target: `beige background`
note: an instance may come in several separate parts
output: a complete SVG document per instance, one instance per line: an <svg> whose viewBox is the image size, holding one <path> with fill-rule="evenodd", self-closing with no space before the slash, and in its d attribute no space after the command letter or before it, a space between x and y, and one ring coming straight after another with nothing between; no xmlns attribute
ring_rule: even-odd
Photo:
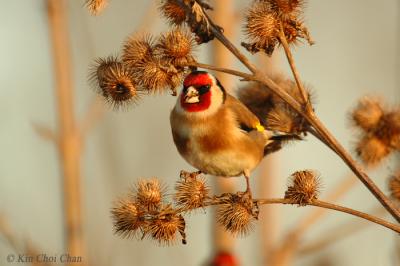
<svg viewBox="0 0 400 266"><path fill-rule="evenodd" d="M30 238L48 254L61 254L63 250L62 208L59 165L55 148L37 136L32 129L32 122L38 122L56 128L52 65L45 1L37 0L0 0L0 122L0 213L5 214L18 234ZM188 246L159 247L148 241L124 240L113 235L109 210L113 200L124 193L138 177L160 176L171 187L177 178L180 169L191 169L176 152L170 133L168 117L175 100L171 96L147 97L138 107L126 112L106 111L104 118L89 137L83 159L84 216L89 258L93 265L202 265L211 253L210 212L191 215L187 221ZM317 111L321 118L347 148L352 146L352 132L346 119L346 113L359 96L369 93L381 94L392 104L400 102L400 54L399 3L395 0L335 0L309 0L306 15L306 21L317 44L313 47L301 46L294 51L297 63L304 80L311 84L317 95ZM151 1L112 0L107 10L99 17L91 17L83 7L83 1L69 0L68 6L76 95L76 113L82 116L95 95L89 88L87 80L88 67L96 57L117 54L123 40L138 26ZM314 256L296 260L295 265L327 265L316 263L327 256L337 265L396 265L395 236L387 230L372 224L367 229L333 245ZM349 172L345 165L326 148L311 137L302 143L289 146L276 156L280 187L275 196L283 196L287 175L298 169L317 169L322 175L325 193ZM257 229L249 236L239 240L237 248L243 265L261 265L259 230ZM364 187L360 185L342 200L342 204L362 210L368 210L377 204ZM333 213L312 229L306 241L322 235L334 225L352 219L342 214ZM285 206L281 206L280 222L284 233L307 209ZM393 158L378 171L371 172L372 176L381 187L385 187L385 176L394 169L395 158ZM13 251L0 241L0 265L6 265L5 256ZM165 22L156 16L151 30L156 33L164 28ZM207 61L206 48L200 49L201 61ZM236 1L239 8L249 1ZM282 60L282 68L287 71L286 63ZM243 187L243 179L237 182ZM235 80L236 87L241 82ZM258 180L252 180L255 186Z"/></svg>

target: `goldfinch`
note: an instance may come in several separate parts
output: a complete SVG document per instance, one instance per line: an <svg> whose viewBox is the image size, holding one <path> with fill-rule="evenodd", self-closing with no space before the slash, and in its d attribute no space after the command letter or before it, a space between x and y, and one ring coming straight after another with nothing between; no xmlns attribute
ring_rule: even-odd
<svg viewBox="0 0 400 266"><path fill-rule="evenodd" d="M269 152L274 145L274 141L278 140L286 134L267 130L261 124L259 119L239 100L227 93L216 77L204 71L194 71L185 78L182 89L176 103L170 115L170 123L174 142L180 155L190 164L201 172L207 174L225 177L232 177L244 175L247 187L246 192L250 193L249 178L252 171L260 162L265 154Z"/></svg>

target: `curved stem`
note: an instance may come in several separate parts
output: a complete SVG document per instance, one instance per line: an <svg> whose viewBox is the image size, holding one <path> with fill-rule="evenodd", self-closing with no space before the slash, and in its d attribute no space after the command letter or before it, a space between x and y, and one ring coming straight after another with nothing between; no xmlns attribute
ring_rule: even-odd
<svg viewBox="0 0 400 266"><path fill-rule="evenodd" d="M218 67L206 64L195 62L191 62L184 65L183 66L195 67L199 67L205 69L212 70L220 72L229 74L240 77L245 78L243 79L248 80L252 79L253 75L252 75L242 72L230 69Z"/></svg>
<svg viewBox="0 0 400 266"><path fill-rule="evenodd" d="M280 41L283 47L288 61L292 71L299 91L303 101L303 103L309 112L312 112L312 107L308 99L308 96L302 82L301 81L299 73L296 66L294 62L294 59L289 47L283 28L282 24L282 22L280 26L279 37Z"/></svg>
<svg viewBox="0 0 400 266"><path fill-rule="evenodd" d="M380 225L390 229L400 234L400 226L396 224L387 221L372 215L362 212L349 208L339 205L331 203L318 200L313 200L312 202L305 204L309 205L327 209L329 209L349 214L369 221ZM281 198L277 198L273 199L265 199L253 200L259 204L289 204L293 205L294 204L292 200Z"/></svg>

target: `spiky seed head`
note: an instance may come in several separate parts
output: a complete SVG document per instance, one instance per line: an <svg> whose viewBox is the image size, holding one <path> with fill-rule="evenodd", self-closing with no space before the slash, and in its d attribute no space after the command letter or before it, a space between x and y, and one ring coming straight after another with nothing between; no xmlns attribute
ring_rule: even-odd
<svg viewBox="0 0 400 266"><path fill-rule="evenodd" d="M107 0L86 0L86 4L85 4L89 11L92 15L97 15L102 12L105 8L107 6L108 2Z"/></svg>
<svg viewBox="0 0 400 266"><path fill-rule="evenodd" d="M108 57L104 59L102 58L97 59L92 71L90 78L93 83L95 84L96 88L101 95L116 108L131 103L136 103L141 97L143 91L136 83L132 69L122 63L115 57Z"/></svg>
<svg viewBox="0 0 400 266"><path fill-rule="evenodd" d="M286 17L296 15L301 12L301 8L302 9L304 5L304 1L300 0L270 0L272 3L276 8L279 13L278 15L282 17Z"/></svg>
<svg viewBox="0 0 400 266"><path fill-rule="evenodd" d="M265 2L269 2L273 10L276 12L277 16L285 20L291 17L300 15L304 6L304 1L302 0L264 0Z"/></svg>
<svg viewBox="0 0 400 266"><path fill-rule="evenodd" d="M157 45L157 52L160 57L172 64L177 68L182 68L183 65L194 60L192 55L194 50L195 41L191 33L187 30L183 28L179 27L161 35Z"/></svg>
<svg viewBox="0 0 400 266"><path fill-rule="evenodd" d="M182 242L185 243L185 221L183 217L179 214L169 205L163 207L159 214L150 221L148 226L145 230L147 235L148 234L155 240L160 244L165 245L169 245L175 243L177 233L180 233L183 238Z"/></svg>
<svg viewBox="0 0 400 266"><path fill-rule="evenodd" d="M122 61L129 66L134 69L144 61L152 56L154 43L152 35L142 35L134 34L128 38L125 42L123 48Z"/></svg>
<svg viewBox="0 0 400 266"><path fill-rule="evenodd" d="M316 199L318 199L320 188L320 182L319 177L315 171L309 170L305 170L303 171L298 171L292 174L290 178L290 184L287 189L285 193L285 199L289 199L295 203L301 205L306 205Z"/></svg>
<svg viewBox="0 0 400 266"><path fill-rule="evenodd" d="M297 116L288 108L284 105L278 105L268 113L266 120L269 129L288 133L298 134L302 132L302 125L299 125L298 122Z"/></svg>
<svg viewBox="0 0 400 266"><path fill-rule="evenodd" d="M246 46L245 47L252 52L256 52L258 50L264 50L267 54L271 54L278 41L279 26L279 22L274 14L270 4L266 2L260 1L254 3L248 11L246 15L245 33L248 37L252 43ZM251 50L250 46L254 46L255 49Z"/></svg>
<svg viewBox="0 0 400 266"><path fill-rule="evenodd" d="M182 25L186 20L186 15L185 11L180 5L177 0L162 0L159 9L163 15L168 21L171 25Z"/></svg>
<svg viewBox="0 0 400 266"><path fill-rule="evenodd" d="M390 152L390 148L383 142L375 136L367 136L362 137L360 141L356 145L356 152L359 157L363 163L369 166L375 166L388 156Z"/></svg>
<svg viewBox="0 0 400 266"><path fill-rule="evenodd" d="M163 189L158 179L152 178L154 179L144 179L139 181L136 185L135 192L136 192L133 197L134 198L136 199L137 203L141 206L146 208L147 210L152 211L158 209L161 205L163 197Z"/></svg>
<svg viewBox="0 0 400 266"><path fill-rule="evenodd" d="M137 203L129 200L119 200L112 209L111 213L114 225L114 229L115 233L124 237L130 237L135 236L138 231L141 227L145 225L145 221L144 217L145 213L142 211Z"/></svg>
<svg viewBox="0 0 400 266"><path fill-rule="evenodd" d="M253 226L254 221L258 218L258 207L247 194L243 193L238 193L236 194L228 194L226 198L223 200L223 204L220 204L217 211L217 219L218 223L224 227L228 231L236 235L244 235L248 234L251 230Z"/></svg>
<svg viewBox="0 0 400 266"><path fill-rule="evenodd" d="M168 73L167 67L162 65L158 59L154 57L148 57L145 61L140 63L135 70L135 76L139 79L140 85L142 85L148 92L153 93L161 93L170 88L171 84L172 78L176 73Z"/></svg>
<svg viewBox="0 0 400 266"><path fill-rule="evenodd" d="M388 184L389 190L391 194L392 197L398 201L400 201L400 171L396 174L390 177Z"/></svg>
<svg viewBox="0 0 400 266"><path fill-rule="evenodd" d="M191 177L184 177L179 180L176 185L175 190L176 188L176 193L174 197L176 204L184 210L192 210L204 206L204 202L208 197L209 189L204 179L203 178L199 178L195 176Z"/></svg>
<svg viewBox="0 0 400 266"><path fill-rule="evenodd" d="M371 97L363 97L358 103L358 104L351 114L351 117L354 124L367 131L375 130L379 123L384 113L381 101L379 99Z"/></svg>

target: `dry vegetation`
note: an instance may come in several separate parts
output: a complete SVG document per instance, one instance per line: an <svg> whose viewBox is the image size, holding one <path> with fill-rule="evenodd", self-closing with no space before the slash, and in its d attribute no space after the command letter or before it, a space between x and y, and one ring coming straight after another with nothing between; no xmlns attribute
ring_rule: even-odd
<svg viewBox="0 0 400 266"><path fill-rule="evenodd" d="M396 203L400 198L400 180L398 172L388 181L391 198L384 194L364 171L365 166L371 167L383 163L383 159L400 149L400 108L387 108L377 97L364 97L349 114L354 127L359 129L359 134L355 136L356 140L355 151L364 166L355 161L321 122L315 113L311 94L303 84L291 53L291 46L300 45L302 39L311 45L313 41L307 28L302 19L304 4L303 0L258 0L253 2L246 12L244 27L247 38L241 45L251 53L265 53L270 56L276 48L280 48L284 50L293 74L293 80L282 75L273 77L266 76L233 44L225 37L222 29L211 20L207 13L213 8L203 0L162 0L159 6L160 12L171 25L171 30L158 36L144 35L132 35L125 41L120 57L110 57L97 60L93 70L92 80L105 100L117 108L139 102L144 95L168 92L174 95L183 78L194 69L201 68L232 74L248 82L239 93L239 98L243 103L252 102L251 111L265 118L265 123L272 129L290 133L301 139L311 134L336 153L386 209L396 221L400 222L400 213ZM282 199L254 199L241 192L212 195L203 177L196 173L182 172L172 197L167 198L163 188L156 179L140 181L132 193L116 203L112 211L116 233L125 236L136 236L140 239L148 237L162 244L172 244L180 235L186 244L184 215L194 210L214 205L218 208L218 222L233 234L246 234L258 218L259 204L296 204L300 206L310 205L348 213L381 225L400 234L400 226L377 217L348 208L319 200L319 176L315 171L307 170L294 173L290 178L290 183ZM213 40L221 42L248 68L249 74L231 69L220 68L198 62L195 55L196 47ZM105 1L87 1L87 5L92 14L97 14L105 5ZM272 148L271 152L278 150L286 143L283 142Z"/></svg>

